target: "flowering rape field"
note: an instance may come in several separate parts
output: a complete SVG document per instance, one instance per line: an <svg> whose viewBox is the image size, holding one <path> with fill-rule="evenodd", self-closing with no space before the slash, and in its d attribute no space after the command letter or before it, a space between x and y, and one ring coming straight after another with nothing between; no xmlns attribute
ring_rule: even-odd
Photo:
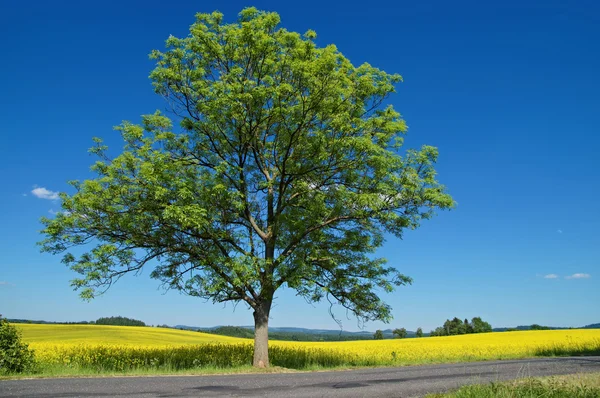
<svg viewBox="0 0 600 398"><path fill-rule="evenodd" d="M92 344L160 346L169 345L173 346L194 344L213 343L225 343L238 342L247 340L225 336L166 328L126 326L91 325L30 324L13 324L22 332L23 340L35 346L40 343L77 345L81 343L86 344Z"/></svg>
<svg viewBox="0 0 600 398"><path fill-rule="evenodd" d="M228 368L251 365L252 359L252 340L170 329L143 327L128 327L89 325L42 325L20 324L24 342L28 342L41 366L57 366L91 370L99 372L110 371L125 372L138 369L177 370L212 368ZM397 366L430 363L443 363L486 360L524 358L538 356L573 355L600 353L600 329L529 331L475 334L458 336L366 341L323 342L270 341L270 357L272 365L296 369L366 366Z"/></svg>

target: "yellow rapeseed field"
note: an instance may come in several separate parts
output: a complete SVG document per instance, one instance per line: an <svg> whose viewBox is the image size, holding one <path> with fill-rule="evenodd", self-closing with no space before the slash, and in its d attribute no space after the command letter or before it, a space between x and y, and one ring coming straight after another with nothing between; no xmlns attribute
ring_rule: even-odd
<svg viewBox="0 0 600 398"><path fill-rule="evenodd" d="M528 331L487 333L463 335L459 336L413 338L409 339L379 340L315 343L310 342L304 343L279 342L275 344L291 347L308 347L322 349L335 350L356 358L368 358L372 362L385 364L397 362L403 364L486 360L531 357L539 355L562 355L570 353L582 353L600 350L600 329L573 329L567 330Z"/></svg>
<svg viewBox="0 0 600 398"><path fill-rule="evenodd" d="M47 324L13 324L22 331L23 340L35 346L40 343L63 344L108 344L144 346L184 345L210 343L227 343L238 342L246 340L225 336L166 328L97 325L69 325Z"/></svg>
<svg viewBox="0 0 600 398"><path fill-rule="evenodd" d="M169 329L142 327L128 327L85 325L34 325L22 324L17 326L23 331L23 340L33 348L40 364L87 368L98 370L123 371L148 368L177 370L198 368L210 366L223 368L250 364L252 357L252 344L251 340ZM304 342L270 341L270 357L273 365L298 369L344 366L404 365L518 358L559 355L573 355L600 352L600 329L576 330L528 331L476 334L445 337L431 337L396 340L379 340L336 342Z"/></svg>

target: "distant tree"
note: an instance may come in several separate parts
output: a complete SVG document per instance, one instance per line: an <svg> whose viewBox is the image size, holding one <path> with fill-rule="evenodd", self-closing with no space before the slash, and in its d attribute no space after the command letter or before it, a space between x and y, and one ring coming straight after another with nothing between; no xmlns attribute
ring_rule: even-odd
<svg viewBox="0 0 600 398"><path fill-rule="evenodd" d="M455 317L451 320L446 320L443 326L443 327L445 331L445 335L452 335L465 334L466 332L463 321L456 317Z"/></svg>
<svg viewBox="0 0 600 398"><path fill-rule="evenodd" d="M489 323L484 321L479 317L473 317L471 321L471 325L473 329L473 333L483 333L490 332L492 331L492 327Z"/></svg>
<svg viewBox="0 0 600 398"><path fill-rule="evenodd" d="M397 328L393 330L393 335L400 339L408 337L407 336L407 330L404 328Z"/></svg>
<svg viewBox="0 0 600 398"><path fill-rule="evenodd" d="M466 318L463 322L459 318L455 317L451 320L447 319L441 328L440 326L430 333L430 336L446 336L476 333L492 332L492 326L487 322L483 321L480 317L474 317L470 323Z"/></svg>
<svg viewBox="0 0 600 398"><path fill-rule="evenodd" d="M469 334L474 332L474 330L470 322L465 317L464 323L463 321L465 332L465 333Z"/></svg>
<svg viewBox="0 0 600 398"><path fill-rule="evenodd" d="M247 338L253 338L254 334L253 330L246 328L239 327L233 326L221 326L215 329L205 330L197 330L200 332L209 333L234 337Z"/></svg>
<svg viewBox="0 0 600 398"><path fill-rule="evenodd" d="M443 335L450 335L451 331L451 322L448 318L444 323L442 327L443 327L444 331Z"/></svg>
<svg viewBox="0 0 600 398"><path fill-rule="evenodd" d="M530 326L530 330L550 330L550 327L538 325L539 324L533 324Z"/></svg>
<svg viewBox="0 0 600 398"><path fill-rule="evenodd" d="M418 338L423 337L423 332L421 327L418 327L416 331L415 336Z"/></svg>
<svg viewBox="0 0 600 398"><path fill-rule="evenodd" d="M466 334L466 329L464 324L462 320L457 317L456 317L451 321L453 329L453 335L457 335Z"/></svg>
<svg viewBox="0 0 600 398"><path fill-rule="evenodd" d="M433 337L440 336L444 336L448 335L446 331L446 328L442 326L443 327L438 327L434 330L430 332L430 336Z"/></svg>
<svg viewBox="0 0 600 398"><path fill-rule="evenodd" d="M380 330L376 330L373 337L375 340L379 340L384 339L384 336L382 331Z"/></svg>
<svg viewBox="0 0 600 398"><path fill-rule="evenodd" d="M115 317L103 317L96 320L95 325L105 325L126 326L146 326L144 322L142 321L120 316Z"/></svg>

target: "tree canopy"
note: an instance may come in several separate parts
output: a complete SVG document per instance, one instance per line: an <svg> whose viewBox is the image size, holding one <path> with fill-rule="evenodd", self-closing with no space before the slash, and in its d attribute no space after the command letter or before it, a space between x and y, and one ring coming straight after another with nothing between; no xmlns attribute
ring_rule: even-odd
<svg viewBox="0 0 600 398"><path fill-rule="evenodd" d="M404 328L397 328L393 330L393 336L401 339L407 337L407 330Z"/></svg>
<svg viewBox="0 0 600 398"><path fill-rule="evenodd" d="M430 336L444 336L466 334L491 332L492 328L490 324L484 321L479 317L473 317L470 323L467 318L462 322L457 316L451 320L447 319L443 326L437 328L433 331L430 332Z"/></svg>
<svg viewBox="0 0 600 398"><path fill-rule="evenodd" d="M326 300L340 305L362 320L391 320L390 307L377 295L412 281L373 253L384 243L384 233L401 238L406 229L415 229L437 209L450 209L455 203L436 178L437 149L433 147L401 151L406 123L386 100L402 77L365 64L355 66L333 45L317 47L315 32L309 30L303 35L281 28L279 14L246 8L234 23L224 23L222 13L198 14L187 38L168 37L165 51L153 51L151 57L158 64L150 76L156 93L166 98L172 112L171 118L159 112L143 116L140 125L125 121L116 128L124 140L124 149L113 159L100 138L91 151L100 158L92 167L98 177L84 181L73 181L74 194L61 194L63 211L52 219L44 218L42 251L63 254L63 262L81 275L72 284L88 300L105 291L123 275L151 264L152 276L172 289L215 302L244 302L253 310L255 321L255 366L268 366L267 335L268 319L275 291L285 285L310 302ZM82 245L86 252L76 256L71 249Z"/></svg>

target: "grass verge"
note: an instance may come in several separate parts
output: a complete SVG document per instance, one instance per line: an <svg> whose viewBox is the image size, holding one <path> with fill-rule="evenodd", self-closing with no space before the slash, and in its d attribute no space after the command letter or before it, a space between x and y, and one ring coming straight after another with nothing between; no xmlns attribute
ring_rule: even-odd
<svg viewBox="0 0 600 398"><path fill-rule="evenodd" d="M249 365L245 365L234 367L206 367L191 369L149 368L144 368L132 369L121 371L98 370L85 367L67 367L60 365L47 365L42 367L38 367L35 372L31 372L16 374L0 375L0 380L27 379L61 378L112 377L141 377L164 376L191 376L214 375L245 374L253 374L288 373L299 372L297 370L274 366L267 368L256 368Z"/></svg>
<svg viewBox="0 0 600 398"><path fill-rule="evenodd" d="M589 373L585 374L579 374L538 378L529 378L506 382L496 382L488 384L464 386L455 391L439 394L429 394L425 398L600 398L600 373Z"/></svg>

